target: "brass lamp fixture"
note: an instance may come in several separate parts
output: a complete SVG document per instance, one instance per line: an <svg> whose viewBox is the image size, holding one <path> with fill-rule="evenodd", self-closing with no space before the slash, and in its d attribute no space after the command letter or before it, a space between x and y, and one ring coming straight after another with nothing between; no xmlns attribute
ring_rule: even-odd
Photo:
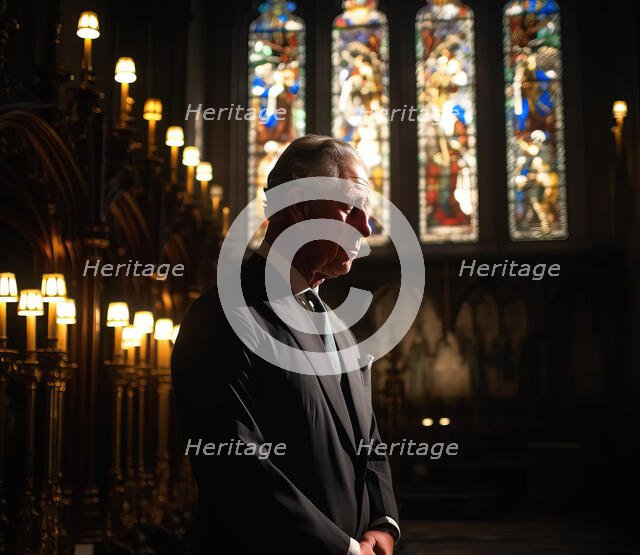
<svg viewBox="0 0 640 555"><path fill-rule="evenodd" d="M127 123L133 102L133 99L129 97L129 84L135 82L137 78L134 59L130 57L120 57L116 64L114 80L121 84L120 122L122 128L126 128Z"/></svg>
<svg viewBox="0 0 640 555"><path fill-rule="evenodd" d="M203 211L208 208L209 201L208 200L209 195L208 192L208 184L212 179L213 176L212 171L212 167L211 163L207 162L200 162L197 167L196 172L196 179L200 182L201 202Z"/></svg>
<svg viewBox="0 0 640 555"><path fill-rule="evenodd" d="M28 359L34 359L36 348L36 317L44 315L44 310L43 299L41 291L37 289L21 289L18 308L18 316L26 316L26 350Z"/></svg>
<svg viewBox="0 0 640 555"><path fill-rule="evenodd" d="M184 135L183 128L179 126L171 126L167 128L166 135L165 144L171 148L171 179L173 183L177 183L178 177L177 170L178 172L178 149L184 145Z"/></svg>
<svg viewBox="0 0 640 555"><path fill-rule="evenodd" d="M628 110L627 103L621 99L613 103L612 110L612 114L617 123L611 128L615 138L616 152L619 156L622 151L622 135L624 124L624 120L628 114Z"/></svg>
<svg viewBox="0 0 640 555"><path fill-rule="evenodd" d="M172 336L171 340L172 344L175 344L175 342L179 333L180 327L180 326L181 325L177 324L173 326Z"/></svg>
<svg viewBox="0 0 640 555"><path fill-rule="evenodd" d="M58 351L67 352L67 326L70 325L76 324L76 309L75 300L67 298L57 304L57 318L56 316L58 343Z"/></svg>
<svg viewBox="0 0 640 555"><path fill-rule="evenodd" d="M157 342L157 367L160 369L168 369L170 366L170 358L171 348L170 343L173 333L173 323L171 319L167 318L160 318L155 322L154 338Z"/></svg>
<svg viewBox="0 0 640 555"><path fill-rule="evenodd" d="M84 40L84 49L82 67L85 79L93 72L92 61L92 40L97 39L100 35L99 23L97 13L90 11L85 11L81 13L78 21L77 30L77 36Z"/></svg>
<svg viewBox="0 0 640 555"><path fill-rule="evenodd" d="M53 348L57 347L57 337L56 308L58 303L66 299L67 292L65 279L63 274L55 273L47 273L42 275L41 291L44 302L48 303L48 328L47 336L49 347Z"/></svg>
<svg viewBox="0 0 640 555"><path fill-rule="evenodd" d="M0 349L6 349L7 343L6 303L14 303L18 301L17 283L16 281L15 274L9 272L0 273Z"/></svg>
<svg viewBox="0 0 640 555"><path fill-rule="evenodd" d="M155 150L155 140L156 122L162 120L162 100L154 98L150 98L145 101L143 113L143 119L148 120L148 138L147 151L149 156L151 156Z"/></svg>
<svg viewBox="0 0 640 555"><path fill-rule="evenodd" d="M108 305L106 326L114 328L114 339L113 360L116 362L122 362L122 328L129 325L129 310L126 302L113 302Z"/></svg>
<svg viewBox="0 0 640 555"><path fill-rule="evenodd" d="M216 220L219 216L220 204L223 197L223 187L217 184L213 184L210 189L210 193L212 205L213 216Z"/></svg>
<svg viewBox="0 0 640 555"><path fill-rule="evenodd" d="M141 345L143 337L141 330L134 325L129 325L122 328L121 348L125 351L126 363L129 366L135 366L135 349Z"/></svg>
<svg viewBox="0 0 640 555"><path fill-rule="evenodd" d="M230 223L230 208L225 206L222 210L222 233L225 237L229 229Z"/></svg>
<svg viewBox="0 0 640 555"><path fill-rule="evenodd" d="M141 341L139 347L139 361L144 364L148 362L147 357L148 335L154 332L154 317L151 311L137 311L134 315L133 326L137 328L141 335Z"/></svg>
<svg viewBox="0 0 640 555"><path fill-rule="evenodd" d="M194 146L188 146L183 149L182 162L185 167L186 165L186 187L187 201L191 203L193 199L194 177L195 168L200 164L200 153L198 148Z"/></svg>

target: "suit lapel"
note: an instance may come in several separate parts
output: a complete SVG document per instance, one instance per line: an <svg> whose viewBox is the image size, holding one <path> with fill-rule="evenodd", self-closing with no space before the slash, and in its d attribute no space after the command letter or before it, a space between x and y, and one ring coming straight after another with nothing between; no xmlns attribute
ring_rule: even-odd
<svg viewBox="0 0 640 555"><path fill-rule="evenodd" d="M347 406L338 380L334 374L315 374L322 388L328 404L334 415L334 421L336 417L341 427L346 435L354 453L356 452L356 446L355 439ZM308 334L292 327L287 327L288 331L292 334L299 346L305 353L313 369L316 370L316 363L311 358L309 352L324 352L325 348L324 344L318 334ZM264 301L267 306L274 311L273 303L286 304L285 300L277 300L275 301ZM336 336L336 343L340 349L341 347Z"/></svg>
<svg viewBox="0 0 640 555"><path fill-rule="evenodd" d="M353 403L357 417L360 434L366 444L369 440L369 431L371 419L371 414L367 411L368 404L368 400L363 389L362 379L360 375L361 371L357 369L346 373ZM349 330L345 330L334 334L338 349L341 351L341 356L346 357L352 359L344 362L351 367L356 363L355 356L350 349L354 344L351 334Z"/></svg>
<svg viewBox="0 0 640 555"><path fill-rule="evenodd" d="M283 326L291 333L300 347L306 354L319 382L338 428L341 428L352 450L353 454L357 454L354 434L350 416L340 384L333 373L317 373L317 365L310 357L309 352L325 352L325 346L318 334L309 334L288 326L282 322ZM356 413L361 436L368 441L368 428L371 416L366 413L367 401L362 390L361 378L358 371L352 371L347 373L349 385ZM272 302L268 300L264 287L264 276L266 261L262 256L255 253L248 259L250 269L254 264L256 269L248 272L248 280L252 282L249 288L257 292L262 301L274 312L274 303L286 306L287 302L297 303L292 296L284 299L279 299ZM343 331L334 335L338 349L342 351L354 345L349 331ZM356 356L352 354L340 356ZM330 365L327 357L326 364Z"/></svg>

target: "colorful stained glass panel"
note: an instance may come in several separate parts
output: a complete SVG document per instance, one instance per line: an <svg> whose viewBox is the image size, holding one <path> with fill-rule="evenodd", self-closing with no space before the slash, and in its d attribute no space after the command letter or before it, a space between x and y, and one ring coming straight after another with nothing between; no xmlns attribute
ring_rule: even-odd
<svg viewBox="0 0 640 555"><path fill-rule="evenodd" d="M249 64L248 94L250 107L255 117L249 118L247 175L249 202L256 198L264 202L264 189L267 183L267 177L278 157L291 141L305 133L305 25L302 19L294 14L296 3L279 0L269 0L259 6L260 16L251 23L248 42ZM264 235L267 223L265 219L263 202L258 202L249 219L249 237L253 237L251 244L257 246Z"/></svg>
<svg viewBox="0 0 640 555"><path fill-rule="evenodd" d="M418 154L420 233L421 240L427 242L463 242L476 241L478 237L478 203L477 180L474 22L473 12L469 7L455 0L446 2L433 0L418 11L416 18L416 74L418 110Z"/></svg>
<svg viewBox="0 0 640 555"><path fill-rule="evenodd" d="M367 165L371 187L383 196L389 199L389 130L388 30L386 16L378 10L376 0L347 0L343 2L344 11L333 21L332 42L332 60L333 64L332 89L332 132L334 137L342 139L353 145ZM385 229L388 225L388 216L380 203L374 201L370 223L372 234L367 241L373 245L384 243L388 238Z"/></svg>
<svg viewBox="0 0 640 555"><path fill-rule="evenodd" d="M560 14L558 5L553 0L519 0L506 3L504 10L503 24L504 38L508 193L509 197L509 225L510 237L515 240L544 240L563 239L568 236L565 178L565 157Z"/></svg>

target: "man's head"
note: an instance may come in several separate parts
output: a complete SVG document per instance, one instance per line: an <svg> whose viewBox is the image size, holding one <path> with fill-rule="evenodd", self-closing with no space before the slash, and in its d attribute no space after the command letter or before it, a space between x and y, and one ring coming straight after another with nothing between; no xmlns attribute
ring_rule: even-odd
<svg viewBox="0 0 640 555"><path fill-rule="evenodd" d="M351 225L364 237L370 236L367 190L369 186L367 168L353 147L344 141L321 135L307 135L293 141L279 157L268 177L267 192L280 184L307 177L336 177L353 182L353 188L345 193L354 199L354 203L331 200L302 200L303 191L299 191L301 200L270 216L266 239L271 245L280 233L292 225L307 220L320 218L337 220ZM324 280L346 274L360 247L360 240L349 253L332 241L320 240L305 244L294 257L293 265L300 271L311 286L315 286Z"/></svg>

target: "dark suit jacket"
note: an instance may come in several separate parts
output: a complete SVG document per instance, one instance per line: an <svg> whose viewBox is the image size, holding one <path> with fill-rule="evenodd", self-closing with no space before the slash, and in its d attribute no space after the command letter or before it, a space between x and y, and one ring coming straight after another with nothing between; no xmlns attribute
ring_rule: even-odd
<svg viewBox="0 0 640 555"><path fill-rule="evenodd" d="M358 455L357 450L361 438L365 444L381 442L372 408L369 371L367 367L346 374L352 400L351 413L336 377L287 371L269 363L256 355L240 341L227 321L215 287L194 302L184 319L171 356L174 391L184 442L221 443L233 439L248 443L286 443L285 455L260 459L256 456L195 454L192 447L190 456L198 488L198 510L195 536L201 553L211 553L219 537L238 554L269 551L280 554L346 555L352 537L359 541L372 522L385 515L399 521L387 459L365 449ZM242 264L242 284L247 306L262 328L285 344L311 351L324 349L320 337L290 329L276 315L267 300L264 284L265 259L255 253ZM343 349L356 343L349 330L334 334L338 348Z"/></svg>

